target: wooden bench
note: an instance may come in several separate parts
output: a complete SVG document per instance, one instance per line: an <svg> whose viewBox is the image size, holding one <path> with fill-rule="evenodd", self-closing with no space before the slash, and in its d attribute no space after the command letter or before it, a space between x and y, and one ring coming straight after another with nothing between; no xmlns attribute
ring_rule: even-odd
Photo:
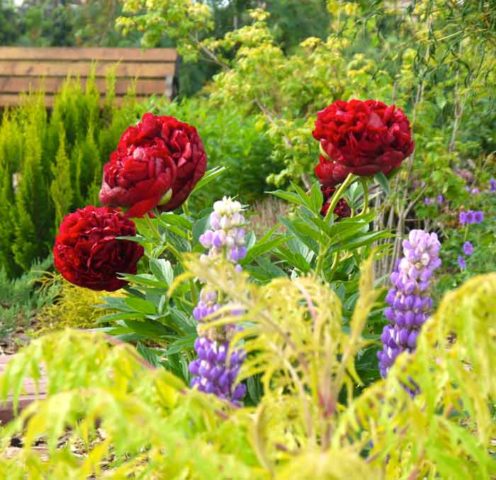
<svg viewBox="0 0 496 480"><path fill-rule="evenodd" d="M144 50L136 48L75 48L69 47L46 48L0 47L0 108L20 104L20 93L41 90L45 92L47 106L52 106L54 95L68 76L80 79L84 83L94 68L97 87L102 95L106 91L106 76L114 70L116 79L115 92L117 99L125 95L131 85L135 82L137 99L143 99L153 95L164 95L172 99L177 92L177 71L178 57L175 49L163 48Z"/></svg>
<svg viewBox="0 0 496 480"><path fill-rule="evenodd" d="M23 383L22 391L19 397L18 407L18 411L21 411L34 401L46 398L47 394L47 378L43 366L41 366L41 377L37 385L32 378L26 378ZM12 397L10 394L6 401L2 402L0 399L0 426L6 424L15 417ZM15 354L0 354L0 375L3 374L8 364L15 356ZM154 370L155 368L137 353L137 360L146 369ZM116 338L108 335L105 337L111 345L120 345L126 343ZM90 332L95 330L88 329Z"/></svg>
<svg viewBox="0 0 496 480"><path fill-rule="evenodd" d="M46 379L43 377L40 381L38 387L38 392L35 383L32 379L26 379L23 384L23 391L19 398L18 407L20 412L35 400L47 397L46 396ZM7 423L14 418L13 402L10 396L6 402L0 402L0 425ZM3 373L8 363L13 357L15 355L0 355L0 374Z"/></svg>

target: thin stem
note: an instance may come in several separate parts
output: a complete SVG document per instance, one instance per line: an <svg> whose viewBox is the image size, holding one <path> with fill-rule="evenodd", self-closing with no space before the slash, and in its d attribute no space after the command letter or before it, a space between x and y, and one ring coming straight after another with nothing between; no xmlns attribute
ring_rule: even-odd
<svg viewBox="0 0 496 480"><path fill-rule="evenodd" d="M345 192L350 185L354 182L357 177L353 173L349 173L345 180L340 186L337 191L333 194L329 206L328 210L324 219L325 222L328 223L336 207L338 202Z"/></svg>
<svg viewBox="0 0 496 480"><path fill-rule="evenodd" d="M367 213L369 208L369 191L368 178L366 177L360 177L360 182L362 186L364 195L363 205L363 209L361 213L363 215Z"/></svg>

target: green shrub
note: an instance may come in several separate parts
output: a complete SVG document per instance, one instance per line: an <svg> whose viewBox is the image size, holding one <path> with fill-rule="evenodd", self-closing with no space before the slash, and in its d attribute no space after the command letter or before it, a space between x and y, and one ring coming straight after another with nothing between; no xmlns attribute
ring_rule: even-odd
<svg viewBox="0 0 496 480"><path fill-rule="evenodd" d="M53 110L49 112L45 109L43 93L32 93L25 95L20 106L3 112L0 123L0 225L0 266L10 278L28 270L35 260L46 258L52 247L55 232L63 216L70 211L96 201L101 181L102 167L126 126L134 122L143 111L144 107L136 102L132 92L124 99L122 106L117 106L113 94L113 80L109 77L109 89L105 99L101 99L93 79L89 79L84 89L79 80L68 79L55 98Z"/></svg>
<svg viewBox="0 0 496 480"><path fill-rule="evenodd" d="M49 282L46 271L49 267L52 259L48 259L41 263L35 263L30 270L18 278L14 280L9 279L4 269L0 269L0 339L3 339L15 331L15 329L21 327L27 329L30 325L32 320L43 307L50 304L58 293L59 286L57 282Z"/></svg>

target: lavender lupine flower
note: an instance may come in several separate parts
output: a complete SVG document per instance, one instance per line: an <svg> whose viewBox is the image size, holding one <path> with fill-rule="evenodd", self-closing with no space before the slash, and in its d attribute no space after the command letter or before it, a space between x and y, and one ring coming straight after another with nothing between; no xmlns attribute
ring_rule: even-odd
<svg viewBox="0 0 496 480"><path fill-rule="evenodd" d="M420 230L412 230L409 235L408 239L403 241L403 257L390 277L392 286L386 297L386 301L389 305L385 310L385 315L391 324L384 327L381 337L383 344L383 350L378 352L379 366L381 376L385 377L389 369L398 355L404 351L413 351L416 346L417 337L421 327L428 317L432 306L432 300L429 294L429 289L433 273L441 264L439 257L440 245L437 235Z"/></svg>
<svg viewBox="0 0 496 480"><path fill-rule="evenodd" d="M474 249L473 245L470 241L466 241L463 245L463 253L467 256L471 256L473 253Z"/></svg>
<svg viewBox="0 0 496 480"><path fill-rule="evenodd" d="M457 259L457 262L461 270L467 269L466 268L466 261L464 257L460 255Z"/></svg>
<svg viewBox="0 0 496 480"><path fill-rule="evenodd" d="M240 404L246 392L245 384L236 384L236 379L245 356L245 352L241 349L231 349L230 340L235 330L231 325L226 327L212 328L202 334L195 342L195 350L198 357L190 363L189 368L192 375L191 386L197 388L201 391L214 394L235 404ZM242 213L243 209L240 203L224 196L222 201L215 202L214 210L210 216L210 229L200 236L200 241L203 246L209 249L208 254L203 256L202 260L207 262L216 258L222 257L236 264L246 255L245 236L245 227L246 221ZM217 292L209 290L204 286L197 305L193 311L194 318L199 322L216 312L220 308ZM243 312L233 308L231 314L242 314Z"/></svg>
<svg viewBox="0 0 496 480"><path fill-rule="evenodd" d="M490 191L492 192L496 192L496 179L492 178L489 181L490 187Z"/></svg>
<svg viewBox="0 0 496 480"><path fill-rule="evenodd" d="M441 194L437 196L437 203L441 205L442 204L444 203L445 199L443 195Z"/></svg>
<svg viewBox="0 0 496 480"><path fill-rule="evenodd" d="M244 226L246 221L242 213L243 209L241 204L225 196L222 201L218 201L214 203L214 210L210 216L210 221L211 229L201 235L199 240L204 247L209 249L208 257L213 257L223 255L229 260L236 263L246 257L245 234Z"/></svg>
<svg viewBox="0 0 496 480"><path fill-rule="evenodd" d="M193 315L196 321L201 322L205 318L210 315L216 312L220 307L217 303L217 292L207 290L205 287L200 294L200 298L196 306L193 310Z"/></svg>
<svg viewBox="0 0 496 480"><path fill-rule="evenodd" d="M237 404L242 400L246 392L246 388L244 384L240 383L234 387L235 382L241 366L245 358L245 352L239 349L231 353L228 341L219 341L205 337L198 337L195 342L195 348L198 358L192 361L189 366L189 370L193 375L191 385L206 393L212 393L219 397L233 402Z"/></svg>

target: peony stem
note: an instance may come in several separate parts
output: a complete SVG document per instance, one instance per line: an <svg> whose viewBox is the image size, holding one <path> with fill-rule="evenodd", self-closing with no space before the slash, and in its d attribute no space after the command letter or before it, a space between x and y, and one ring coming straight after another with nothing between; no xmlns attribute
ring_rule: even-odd
<svg viewBox="0 0 496 480"><path fill-rule="evenodd" d="M333 214L338 202L344 193L347 189L357 178L353 173L349 173L345 180L336 191L333 195L330 202L328 210L325 216L324 221L327 223Z"/></svg>

